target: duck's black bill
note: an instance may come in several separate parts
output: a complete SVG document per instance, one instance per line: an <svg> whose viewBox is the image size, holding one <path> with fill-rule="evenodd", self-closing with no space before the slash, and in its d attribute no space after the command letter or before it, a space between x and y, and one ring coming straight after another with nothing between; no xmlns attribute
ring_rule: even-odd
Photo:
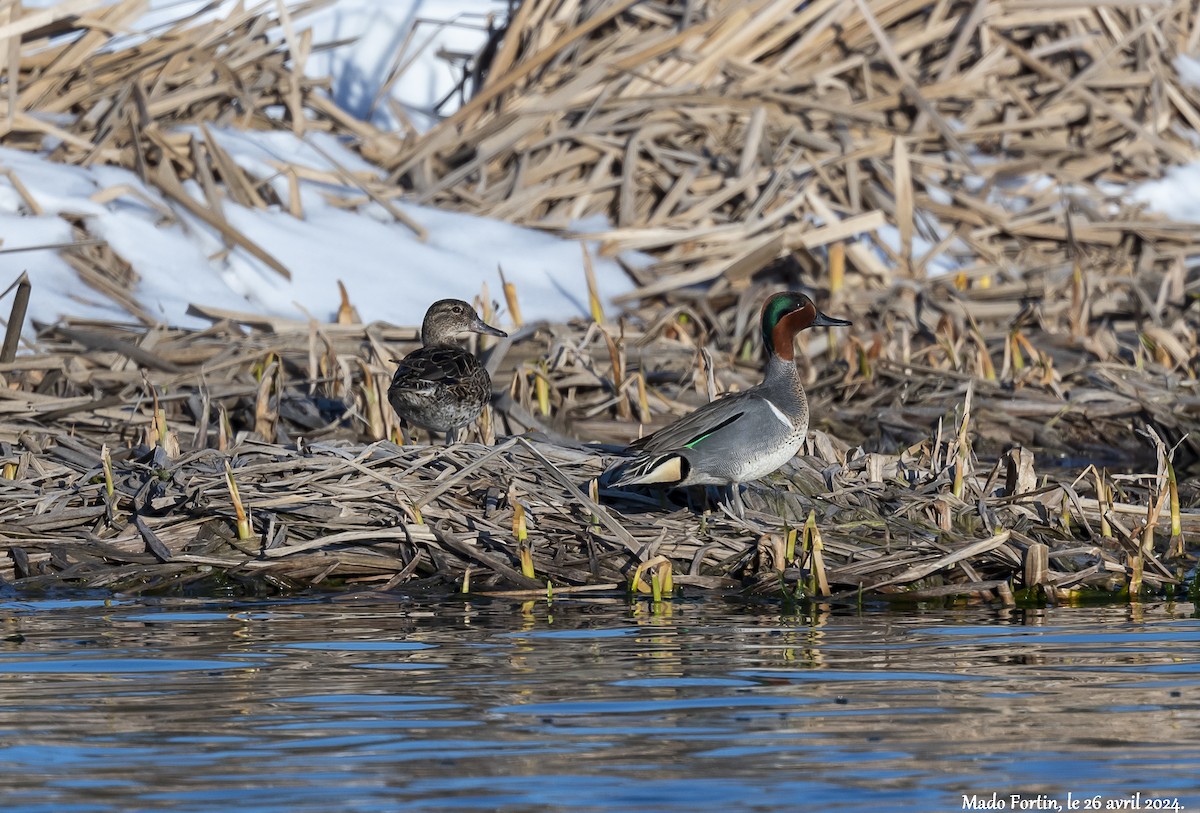
<svg viewBox="0 0 1200 813"><path fill-rule="evenodd" d="M480 320L474 328L474 332L503 338L508 337L507 333L489 325Z"/></svg>
<svg viewBox="0 0 1200 813"><path fill-rule="evenodd" d="M852 321L831 317L819 311L811 325L815 326L834 327L837 326L848 326L852 325Z"/></svg>

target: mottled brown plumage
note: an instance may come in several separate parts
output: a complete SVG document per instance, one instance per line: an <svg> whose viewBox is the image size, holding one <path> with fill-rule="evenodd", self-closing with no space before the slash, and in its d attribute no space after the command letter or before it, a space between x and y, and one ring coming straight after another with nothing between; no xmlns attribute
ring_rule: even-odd
<svg viewBox="0 0 1200 813"><path fill-rule="evenodd" d="M478 418L491 397L491 381L487 371L476 357L457 344L457 337L470 332L506 337L506 333L484 323L471 306L460 300L448 299L435 302L426 313L421 332L423 346L400 361L388 391L389 401L401 419L428 430L445 433L447 442L453 442L458 430Z"/></svg>

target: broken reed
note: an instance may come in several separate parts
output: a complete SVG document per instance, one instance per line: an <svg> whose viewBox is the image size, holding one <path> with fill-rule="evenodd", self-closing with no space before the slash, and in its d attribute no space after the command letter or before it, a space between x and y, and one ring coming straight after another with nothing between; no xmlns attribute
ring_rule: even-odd
<svg viewBox="0 0 1200 813"><path fill-rule="evenodd" d="M403 196L563 232L593 215L615 224L591 234L605 254L634 249L654 256L653 269L630 269L638 288L622 306L739 295L771 262L787 256L805 281L817 280L837 298L906 281L915 287L895 296L900 308L948 263L960 288L987 291L990 305L1037 301L1042 277L1071 278L1066 305L1075 337L1108 307L1105 285L1082 277L1081 268L1125 269L1164 282L1153 307L1167 311L1189 284L1183 257L1196 253L1195 229L1123 206L1097 206L1114 184L1138 183L1194 157L1185 133L1200 126L1200 97L1171 67L1194 39L1192 8L1181 0L1157 6L1150 26L1137 9L1104 2L1067 4L1055 15L988 0L965 18L953 4L865 0L861 3L718 0L661 4L524 0L471 70L478 94L426 133L383 131L342 111L303 66L315 43L295 26L311 6L238 9L222 20L191 14L135 42L123 36L143 12L139 0L123 0L80 17L67 3L45 9L13 8L7 31L11 109L2 113L5 146L36 150L52 147L55 160L130 168L163 197L153 204L168 222L200 217L230 248L286 277L291 271L223 216L226 206L283 209L301 217L300 188L307 183L339 207L375 206L422 240L426 233L393 202ZM262 171L241 167L219 143L221 127L332 133L385 172L352 173L328 156L324 169L278 160ZM128 263L77 219L78 241L65 255L84 282L148 325L155 319L128 294L135 281ZM979 374L989 380L1001 355L1017 374L1052 357L1030 355L1023 324L1013 323L1010 346L978 355ZM1158 362L1186 363L1172 323L1157 316L1144 336ZM1170 102L1146 122L1123 111L1138 110L1148 81ZM44 210L11 171L8 180L32 215ZM118 184L93 198L102 206L140 193ZM606 319L589 278L588 308L597 323ZM195 182L203 203L183 190ZM354 317L339 308L339 324Z"/></svg>
<svg viewBox="0 0 1200 813"><path fill-rule="evenodd" d="M751 526L717 513L695 513L656 494L609 492L596 485L607 459L600 451L511 437L496 446L404 447L369 440L374 431L357 378L321 377L322 367L375 378L374 364L405 352L365 327L308 326L295 332L137 331L93 324L50 328L43 336L43 351L3 371L16 382L12 403L30 399L4 422L7 483L0 491L1 544L11 555L7 578L29 587L59 582L134 590L168 590L204 577L204 569L287 585L328 584L391 586L429 578L469 592L522 591L543 596L587 588L628 589L662 603L679 588L739 589L842 601L864 594L914 601L966 594L1001 601L1067 601L1090 591L1141 593L1179 584L1187 536L1196 532L1195 489L1172 475L1180 444L1169 447L1151 425L1142 440L1157 461L1153 472L1135 476L1088 467L1076 477L1038 480L1028 450L1011 449L993 466L973 469L982 438L1013 423L1011 403L969 377L947 410L961 416L948 442L939 429L894 454L863 453L817 427L807 456L748 491ZM597 325L549 326L491 362L517 367L542 358L560 415L587 397L606 405L608 429L636 427L615 421L622 363ZM863 399L864 426L878 421L880 399L897 393L875 390L889 346L880 343L870 379L845 362L859 351L848 344L815 375L827 382L811 388L815 415L840 420ZM676 358L682 367L646 386L651 410L683 410L699 384L683 375L694 353L663 353L700 325L689 319L651 336L627 330L623 346L646 343L655 358ZM92 369L86 397L36 394L70 356L77 369ZM117 440L104 393L130 387L140 396L122 412L136 450ZM943 403L945 374L907 380L906 405ZM306 423L317 400L336 390L351 398L320 432ZM534 412L531 400L496 403L497 424L517 427ZM755 369L712 365L714 386L726 388ZM19 496L32 487L43 493L35 512ZM829 399L840 386L857 395L834 408ZM63 417L72 423L70 435L44 428ZM950 362L946 333L930 346ZM146 366L122 368L122 353L138 356ZM313 353L313 335L323 335L326 356ZM720 343L740 347L743 340L725 336Z"/></svg>
<svg viewBox="0 0 1200 813"><path fill-rule="evenodd" d="M1191 156L1179 133L1198 120L1194 94L1168 67L1192 23L1188 5L1168 2L1151 28L1127 9L1084 4L1054 17L986 2L962 27L950 6L873 0L852 6L720 3L657 6L528 0L483 78L483 93L426 135L400 141L338 111L269 36L274 18L242 11L214 27L186 23L132 48L110 39L140 10L132 0L60 24L85 30L81 39L12 38L18 104L6 143L37 150L52 136L62 160L128 165L165 196L165 220L200 216L232 247L284 275L289 271L219 216L223 206L284 206L297 215L300 183L328 184L338 206L378 205L421 236L391 201L413 190L419 199L557 229L599 212L617 225L594 234L604 252L638 248L657 258L653 270L630 269L638 288L615 323L606 321L588 275L589 324L531 326L525 342L494 361L497 381L511 383L483 437L524 432L620 442L678 415L707 398L754 384L759 375L758 307L771 289L806 286L856 321L851 338L805 335L800 342L816 419L811 462L755 493L770 517L797 528L815 511L830 588L904 590L908 596L1011 592L1005 580L1027 571L1049 595L1122 582L1170 584L1145 552L1162 547L1153 529L1170 521L1172 552L1193 532L1195 487L1172 472L1196 459L1196 334L1187 317L1195 230L1123 208L1094 207L1108 184L1138 181ZM6 365L5 473L19 490L61 454L91 461L108 442L118 507L143 464L129 458L137 443L160 446L181 477L209 483L189 457L267 449L289 462L297 439L348 442L365 455L368 443L400 432L382 397L393 358L416 331L358 324L344 285L332 326L196 308L215 322L210 332L140 331L79 321L46 330L33 353ZM485 567L463 545L511 539L503 516L487 532L463 524L438 537L443 512L515 511L502 497L480 502L460 490L469 470L508 494L504 451L468 461L415 447L385 473L357 482L411 538L392 571L370 574L358 560L274 503L266 470L231 469L263 529L262 550L289 551L288 536L313 534L265 570L299 580L451 578L470 565L480 579L533 586L505 541ZM756 566L757 535L702 515L634 534L601 501L671 512L662 497L598 493L595 468L569 456L540 471L556 485L531 517L549 545L530 548L534 574L569 588L599 578L621 584L670 537L723 541L693 562L672 552L676 583L758 584L755 574L811 581L816 561L794 559L786 539ZM262 178L232 162L207 122L240 125L328 130L395 171L385 180L282 163ZM36 519L58 505L95 520L82 495L57 492L29 518L27 492L14 491L8 515L25 522L10 555L22 579L95 577L88 563L26 546L78 541L80 519ZM1013 445L1150 475L1089 473L1094 497L1066 472L1043 485L1002 493L981 472ZM83 280L146 322L153 321L128 295L131 268L82 226L70 260ZM1173 104L1149 125L1128 118L1148 65ZM349 499L351 534L382 534L376 503ZM392 482L446 466L456 469L441 486L397 494ZM582 535L614 546L565 567L560 554ZM331 484L315 477L295 498L300 512L328 503ZM155 536L87 525L164 558ZM585 506L570 532L539 515ZM1045 172L1051 183L1011 187L1009 178ZM135 193L116 186L95 196L101 206ZM930 273L942 255L961 268L950 277ZM39 206L10 172L13 188L34 215ZM506 302L517 321L518 292L501 279ZM1020 486L1033 459L1008 460ZM213 557L238 572L226 549L219 533ZM231 507L232 488L223 488L205 504ZM129 554L105 548L95 572ZM199 183L205 204L180 191L185 179ZM1146 425L1172 454L1130 431ZM175 59L180 41L193 41L188 60ZM137 390L159 407L130 406ZM1008 187L1020 206L995 205ZM284 172L291 201L271 181ZM970 150L998 157L979 167ZM185 521L171 544L188 545Z"/></svg>

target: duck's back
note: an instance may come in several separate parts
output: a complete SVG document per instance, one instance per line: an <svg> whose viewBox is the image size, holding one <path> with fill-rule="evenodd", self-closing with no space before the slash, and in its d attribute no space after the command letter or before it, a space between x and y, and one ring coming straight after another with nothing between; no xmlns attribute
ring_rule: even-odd
<svg viewBox="0 0 1200 813"><path fill-rule="evenodd" d="M448 432L471 423L479 416L491 396L491 382L487 371L475 356L460 348L442 345L421 348L408 355L400 362L389 388L389 401L400 416L425 429L441 432Z"/></svg>
<svg viewBox="0 0 1200 813"><path fill-rule="evenodd" d="M747 391L726 395L704 405L667 426L631 442L627 448L632 451L655 453L673 451L692 446L701 440L740 420L745 412L750 399L755 397L757 386Z"/></svg>
<svg viewBox="0 0 1200 813"><path fill-rule="evenodd" d="M688 473L681 484L718 484L753 481L777 469L793 456L802 443L807 427L807 414L795 424L763 397L760 388L753 389L720 398L665 429L631 443L628 449L647 455L676 454L686 459Z"/></svg>

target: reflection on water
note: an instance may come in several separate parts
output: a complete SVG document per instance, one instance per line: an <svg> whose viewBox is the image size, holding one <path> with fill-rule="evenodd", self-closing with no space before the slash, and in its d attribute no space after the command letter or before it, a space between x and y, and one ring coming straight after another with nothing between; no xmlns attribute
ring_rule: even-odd
<svg viewBox="0 0 1200 813"><path fill-rule="evenodd" d="M0 605L0 787L7 810L371 810L963 810L965 796L1006 802L1019 793L1029 809L1068 809L1067 798L1116 802L1140 791L1142 810L1152 797L1200 811L1200 625L1190 604L1031 611L950 610L782 617L776 608L718 601L678 602L658 617L618 600L558 601L552 604L360 597L270 603L9 601Z"/></svg>

